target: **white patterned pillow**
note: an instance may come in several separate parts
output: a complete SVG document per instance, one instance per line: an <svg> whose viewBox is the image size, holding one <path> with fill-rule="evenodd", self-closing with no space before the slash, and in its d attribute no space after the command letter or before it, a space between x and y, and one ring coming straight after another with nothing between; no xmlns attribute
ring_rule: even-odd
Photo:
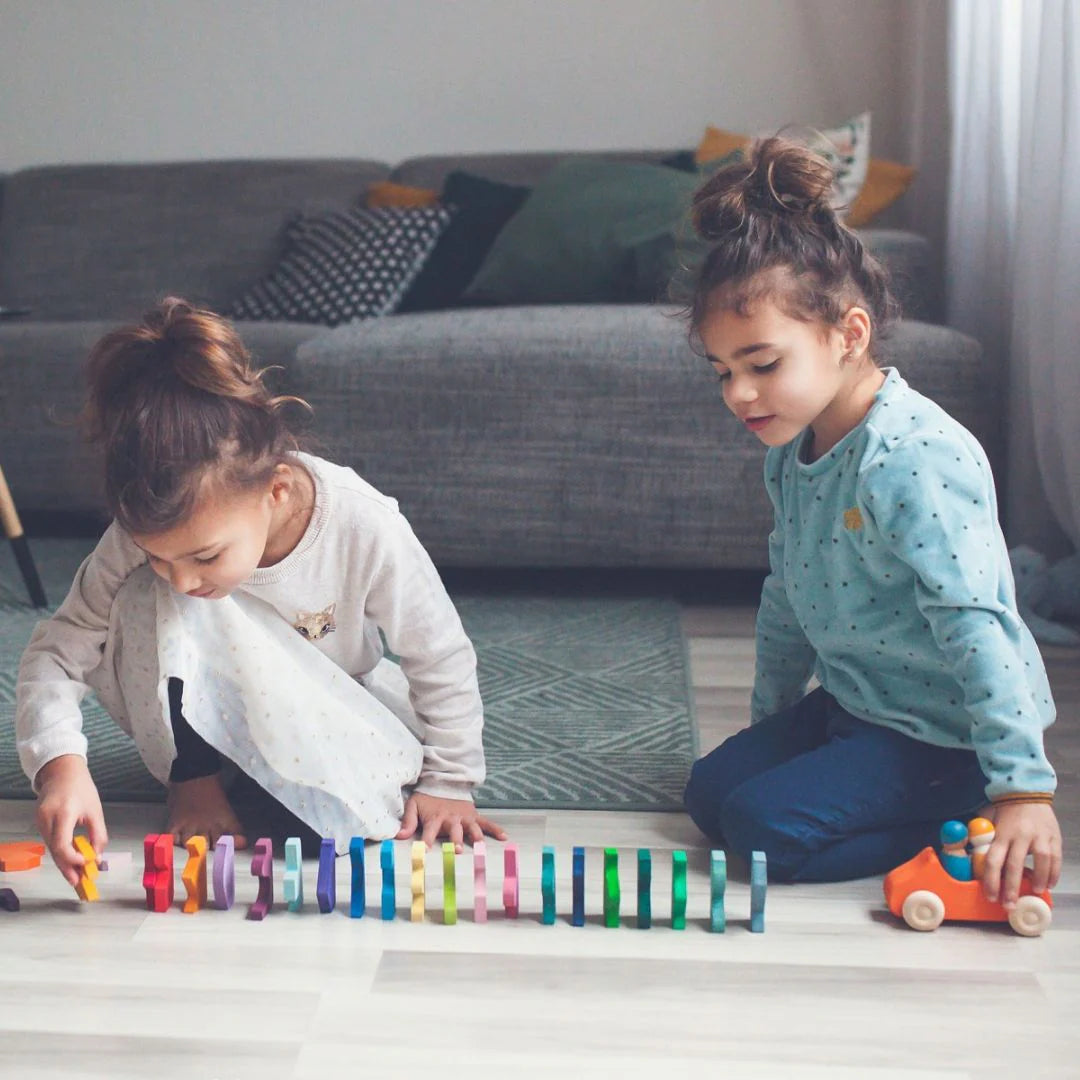
<svg viewBox="0 0 1080 1080"><path fill-rule="evenodd" d="M343 323L393 313L451 219L450 211L440 207L426 208L360 208L297 216L286 228L284 254L276 267L235 301L227 314L238 319L319 323L334 326Z"/></svg>
<svg viewBox="0 0 1080 1080"><path fill-rule="evenodd" d="M871 115L868 111L852 118L837 128L821 131L811 130L805 141L832 164L835 171L835 205L843 217L854 203L865 182L870 158L870 133Z"/></svg>

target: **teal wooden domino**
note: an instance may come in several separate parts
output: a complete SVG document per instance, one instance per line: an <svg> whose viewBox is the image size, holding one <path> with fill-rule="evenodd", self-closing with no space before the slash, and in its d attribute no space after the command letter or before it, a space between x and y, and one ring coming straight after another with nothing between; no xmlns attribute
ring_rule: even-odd
<svg viewBox="0 0 1080 1080"><path fill-rule="evenodd" d="M364 916L366 909L365 860L365 843L362 837L351 837L349 850L351 867L351 889L349 915L353 918L360 918Z"/></svg>
<svg viewBox="0 0 1080 1080"><path fill-rule="evenodd" d="M751 932L758 933L763 933L765 929L765 909L767 886L767 864L766 855L763 851L757 850L752 852L750 869L751 899Z"/></svg>
<svg viewBox="0 0 1080 1080"><path fill-rule="evenodd" d="M396 901L394 855L394 844L392 839L387 839L382 842L380 860L382 873L381 913L383 920L390 921L394 919L396 914Z"/></svg>
<svg viewBox="0 0 1080 1080"><path fill-rule="evenodd" d="M672 929L681 930L686 929L687 883L687 855L685 851L677 850L672 852L671 923Z"/></svg>
<svg viewBox="0 0 1080 1080"><path fill-rule="evenodd" d="M722 850L713 850L710 854L710 870L711 892L710 917L710 931L717 933L724 933L726 926L725 899L726 883L726 853Z"/></svg>
<svg viewBox="0 0 1080 1080"><path fill-rule="evenodd" d="M638 849L637 906L637 925L639 929L649 929L652 925L651 894L652 876L652 868L651 851L647 849Z"/></svg>
<svg viewBox="0 0 1080 1080"><path fill-rule="evenodd" d="M296 912L302 909L304 900L303 891L302 859L301 842L299 837L291 837L285 840L285 872L283 880L283 894L289 911Z"/></svg>
<svg viewBox="0 0 1080 1080"><path fill-rule="evenodd" d="M555 848L550 845L545 845L542 850L542 873L541 877L542 899L542 915L541 920L543 925L553 925L556 920L555 871Z"/></svg>
<svg viewBox="0 0 1080 1080"><path fill-rule="evenodd" d="M604 856L604 923L606 928L618 928L620 924L620 912L621 894L618 867L618 852L616 848L606 848Z"/></svg>

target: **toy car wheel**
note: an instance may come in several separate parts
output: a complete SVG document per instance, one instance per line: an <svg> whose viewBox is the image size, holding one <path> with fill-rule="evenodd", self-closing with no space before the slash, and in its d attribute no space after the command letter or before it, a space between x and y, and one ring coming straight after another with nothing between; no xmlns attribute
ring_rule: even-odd
<svg viewBox="0 0 1080 1080"><path fill-rule="evenodd" d="M902 908L902 914L905 921L911 928L921 931L932 931L942 924L945 914L945 905L941 898L935 893L929 890L915 890L905 898Z"/></svg>
<svg viewBox="0 0 1080 1080"><path fill-rule="evenodd" d="M1013 930L1018 934L1024 936L1039 936L1048 929L1052 920L1052 912L1048 904L1038 896L1026 895L1019 898L1015 907L1009 914L1008 921Z"/></svg>

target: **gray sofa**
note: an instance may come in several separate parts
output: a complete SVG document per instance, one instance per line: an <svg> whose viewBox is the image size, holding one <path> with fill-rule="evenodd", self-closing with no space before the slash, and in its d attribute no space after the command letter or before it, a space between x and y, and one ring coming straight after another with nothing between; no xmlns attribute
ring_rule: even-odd
<svg viewBox="0 0 1080 1080"><path fill-rule="evenodd" d="M759 568L765 565L770 516L760 477L763 449L728 414L711 370L689 348L683 322L655 304L460 308L392 316L336 328L284 323L240 323L243 336L262 364L282 366L282 383L315 406L314 433L326 455L354 466L379 489L396 496L436 561L445 566L610 566ZM351 205L375 179L436 187L453 167L507 182L532 184L564 154L422 157L396 166L368 160L315 160L46 167L17 172L4 179L0 204L0 306L33 308L31 315L0 321L0 460L20 510L90 512L101 508L96 462L71 423L81 400L80 366L91 343L116 323L138 317L157 297L171 292L220 310L274 264L284 224L295 210ZM907 318L884 345L882 357L966 424L995 452L1000 432L991 380L977 342L942 326ZM922 238L891 230L866 230L864 239L893 267L910 312L931 320L937 313L925 289L929 254ZM655 161L663 153L604 155Z"/></svg>

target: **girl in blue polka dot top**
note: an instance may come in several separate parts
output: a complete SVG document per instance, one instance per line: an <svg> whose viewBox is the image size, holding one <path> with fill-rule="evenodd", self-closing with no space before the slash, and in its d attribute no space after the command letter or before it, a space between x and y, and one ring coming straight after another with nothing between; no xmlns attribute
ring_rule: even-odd
<svg viewBox="0 0 1080 1080"><path fill-rule="evenodd" d="M764 480L776 514L757 624L757 660L750 726L695 763L686 791L686 807L705 835L745 856L763 849L774 880L837 881L886 872L936 840L942 821L982 815L993 818L996 831L981 880L989 897L1014 905L1025 861L1032 857L1035 890L1055 886L1061 869L1061 833L1052 805L1056 776L1044 753L1043 732L1056 715L1044 667L1032 636L1020 618L990 470L982 447L959 423L876 360L877 338L896 314L884 271L832 209L832 172L825 160L792 142L772 137L755 145L748 160L717 172L694 197L694 226L710 247L699 268L688 311L693 331L720 379L726 405L767 448Z"/></svg>

